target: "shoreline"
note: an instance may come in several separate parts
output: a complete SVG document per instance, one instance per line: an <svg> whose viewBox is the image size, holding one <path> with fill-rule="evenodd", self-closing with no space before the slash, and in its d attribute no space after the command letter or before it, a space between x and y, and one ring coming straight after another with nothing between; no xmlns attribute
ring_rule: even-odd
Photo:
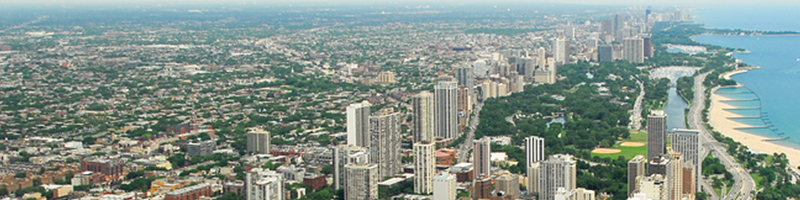
<svg viewBox="0 0 800 200"><path fill-rule="evenodd" d="M777 36L800 36L800 33L784 33L764 34L747 34L743 35L737 34L723 34L710 32L707 32L703 33L691 36L690 38L695 36L702 35L724 36L751 36L749 37L756 36L764 36L768 37Z"/></svg>
<svg viewBox="0 0 800 200"><path fill-rule="evenodd" d="M723 136L729 137L747 147L752 151L759 153L769 154L778 153L785 153L791 165L800 165L800 150L792 147L779 144L763 140L771 138L747 132L735 128L757 127L755 126L739 122L729 119L731 117L740 117L742 116L729 111L723 110L730 108L739 108L720 101L733 99L715 93L722 86L717 86L711 90L709 113L709 119L708 123L712 126L714 130L719 131ZM728 80L733 75L747 72L747 70L737 70L721 75ZM738 84L731 87L741 87L744 85Z"/></svg>

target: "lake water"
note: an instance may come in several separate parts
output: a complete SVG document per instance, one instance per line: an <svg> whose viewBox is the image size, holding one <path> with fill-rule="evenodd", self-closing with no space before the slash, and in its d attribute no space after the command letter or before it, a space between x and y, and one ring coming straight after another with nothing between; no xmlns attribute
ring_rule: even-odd
<svg viewBox="0 0 800 200"><path fill-rule="evenodd" d="M664 110L667 115L667 130L671 132L674 128L682 128L680 129L686 128L685 123L685 117L684 113L686 108L690 105L677 93L677 89L673 86L668 89L668 101L666 106L665 104Z"/></svg>
<svg viewBox="0 0 800 200"><path fill-rule="evenodd" d="M731 111L740 115L761 116L762 124L770 128L750 129L744 131L769 137L788 136L789 140L777 143L797 148L800 147L800 109L800 59L800 36L730 36L700 35L693 38L697 42L735 48L744 48L752 53L739 53L732 55L748 63L762 68L731 76L734 80L745 85L745 88L728 89L724 96L737 99L757 98L757 101L727 102L734 106L745 107L752 107L758 102L759 110L747 109ZM755 9L747 10L748 15L742 15L744 9L733 9L702 10L696 14L698 22L705 23L708 27L737 28L752 30L770 30L777 31L781 30L800 31L800 22L796 21L800 16L800 12L793 11L789 8ZM759 120L753 119L736 119L749 124L757 125Z"/></svg>

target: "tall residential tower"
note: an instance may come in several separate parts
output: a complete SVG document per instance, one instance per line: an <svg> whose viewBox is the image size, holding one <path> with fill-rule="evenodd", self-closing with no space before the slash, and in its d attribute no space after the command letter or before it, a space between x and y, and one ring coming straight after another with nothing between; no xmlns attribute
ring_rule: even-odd
<svg viewBox="0 0 800 200"><path fill-rule="evenodd" d="M644 62L645 54L645 49L644 40L640 37L631 37L623 39L623 60L628 61L634 63L640 63Z"/></svg>
<svg viewBox="0 0 800 200"><path fill-rule="evenodd" d="M646 176L646 171L645 167L647 163L647 161L643 155L637 155L628 162L627 182L628 184L628 195L630 196L634 194L638 189L639 183L638 185L639 180Z"/></svg>
<svg viewBox="0 0 800 200"><path fill-rule="evenodd" d="M369 148L370 163L378 164L379 177L393 176L396 173L401 172L401 136L400 129L402 117L401 113L395 112L391 109L382 109L378 115L370 117L370 143Z"/></svg>
<svg viewBox="0 0 800 200"><path fill-rule="evenodd" d="M413 126L414 142L426 141L429 142L434 141L434 95L427 91L423 91L413 97L412 101L413 111Z"/></svg>
<svg viewBox="0 0 800 200"><path fill-rule="evenodd" d="M246 200L258 200L265 199L284 200L284 185L283 183L284 179L282 174L267 169L259 168L255 168L245 174Z"/></svg>
<svg viewBox="0 0 800 200"><path fill-rule="evenodd" d="M334 171L334 188L338 190L338 189L342 189L347 187L347 177L345 169L345 165L350 164L367 164L369 161L369 153L368 148L352 145L338 145L334 150L334 157L333 161Z"/></svg>
<svg viewBox="0 0 800 200"><path fill-rule="evenodd" d="M436 171L435 166L435 143L431 142L418 142L413 144L414 166L414 192L420 194L427 194L433 192L433 176Z"/></svg>
<svg viewBox="0 0 800 200"><path fill-rule="evenodd" d="M662 110L654 110L647 118L647 132L648 136L647 147L647 159L652 160L657 158L665 153L666 148L667 130L666 126L667 114Z"/></svg>
<svg viewBox="0 0 800 200"><path fill-rule="evenodd" d="M355 103L348 106L346 110L347 120L347 143L350 144L365 147L369 146L369 127L370 108L371 104L369 102L365 101L361 103Z"/></svg>
<svg viewBox="0 0 800 200"><path fill-rule="evenodd" d="M246 135L247 139L246 147L247 145L247 151L253 153L267 154L270 150L270 133L262 129L251 128Z"/></svg>
<svg viewBox="0 0 800 200"><path fill-rule="evenodd" d="M457 195L457 186L456 177L454 174L450 174L446 172L441 173L436 175L433 179L433 199L436 200L440 199L445 200L455 199Z"/></svg>
<svg viewBox="0 0 800 200"><path fill-rule="evenodd" d="M483 177L487 177L491 175L490 166L490 140L485 137L474 142L473 155L473 161L474 179L477 180Z"/></svg>
<svg viewBox="0 0 800 200"><path fill-rule="evenodd" d="M435 136L442 138L458 138L458 127L457 129L458 121L457 98L457 82L452 77L446 76L444 77L439 77L435 86L434 87L434 120Z"/></svg>
<svg viewBox="0 0 800 200"><path fill-rule="evenodd" d="M564 37L560 37L555 39L553 49L555 60L556 63L560 63L561 65L565 64L569 62L570 50L570 42L568 38Z"/></svg>
<svg viewBox="0 0 800 200"><path fill-rule="evenodd" d="M695 172L701 172L701 173L696 173L694 180L700 180L702 172L702 155L700 155L701 142L700 141L699 130L679 129L675 129L672 137L672 141L671 146L674 151L680 153L683 157L684 162L688 162L692 164L695 168ZM695 188L699 188L699 185L695 185Z"/></svg>
<svg viewBox="0 0 800 200"><path fill-rule="evenodd" d="M376 164L348 164L345 166L346 170L348 183L346 188L344 188L344 195L346 200L371 200L378 199L378 183L380 180L381 176L379 176L378 167Z"/></svg>
<svg viewBox="0 0 800 200"><path fill-rule="evenodd" d="M525 159L526 169L530 168L530 164L541 161L545 159L544 155L545 143L543 138L535 136L530 136L524 139L526 155Z"/></svg>
<svg viewBox="0 0 800 200"><path fill-rule="evenodd" d="M563 188L567 190L571 190L576 189L576 183L577 177L576 164L571 155L555 154L557 155L551 155L548 159L541 162L539 184L539 200L555 200L555 195L558 188Z"/></svg>

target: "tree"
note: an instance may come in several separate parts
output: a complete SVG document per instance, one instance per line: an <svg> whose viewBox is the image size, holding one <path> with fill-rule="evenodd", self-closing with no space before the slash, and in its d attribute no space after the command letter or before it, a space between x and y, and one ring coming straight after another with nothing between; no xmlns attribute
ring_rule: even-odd
<svg viewBox="0 0 800 200"><path fill-rule="evenodd" d="M16 173L14 177L17 178L24 178L28 175L24 172L18 172L20 173Z"/></svg>
<svg viewBox="0 0 800 200"><path fill-rule="evenodd" d="M148 178L142 178L136 179L127 184L124 184L120 185L120 189L130 192L131 191L139 190L143 192L147 191L149 189L151 182L161 177L150 177Z"/></svg>
<svg viewBox="0 0 800 200"><path fill-rule="evenodd" d="M171 156L167 159L171 164L177 168L179 168L185 166L186 161L185 156L183 153L177 153Z"/></svg>
<svg viewBox="0 0 800 200"><path fill-rule="evenodd" d="M333 199L334 195L331 188L330 187L326 187L315 192L309 193L305 196L300 199L307 200L326 200ZM306 191L310 191L312 190L308 190Z"/></svg>
<svg viewBox="0 0 800 200"><path fill-rule="evenodd" d="M83 144L90 145L95 144L95 143L97 139L91 136L88 136L84 137L84 139L82 139Z"/></svg>
<svg viewBox="0 0 800 200"><path fill-rule="evenodd" d="M126 175L126 179L134 179L140 177L144 175L144 171L143 170L139 170L137 171L130 172Z"/></svg>
<svg viewBox="0 0 800 200"><path fill-rule="evenodd" d="M323 167L320 171L320 173L322 173L328 175L333 174L334 170L334 167L331 165L327 165Z"/></svg>
<svg viewBox="0 0 800 200"><path fill-rule="evenodd" d="M275 170L279 167L285 163L277 162L275 163L271 162L267 162L267 164L266 162L264 166L263 164L263 168L266 168L271 170Z"/></svg>
<svg viewBox="0 0 800 200"><path fill-rule="evenodd" d="M199 134L198 135L197 137L204 141L211 140L211 138L208 133L204 132L203 132Z"/></svg>
<svg viewBox="0 0 800 200"><path fill-rule="evenodd" d="M231 193L227 193L215 199L216 200L243 200L245 199L245 195L238 195L235 193L229 192Z"/></svg>
<svg viewBox="0 0 800 200"><path fill-rule="evenodd" d="M699 192L697 193L696 194L696 200L707 200L709 195L707 193L703 192Z"/></svg>

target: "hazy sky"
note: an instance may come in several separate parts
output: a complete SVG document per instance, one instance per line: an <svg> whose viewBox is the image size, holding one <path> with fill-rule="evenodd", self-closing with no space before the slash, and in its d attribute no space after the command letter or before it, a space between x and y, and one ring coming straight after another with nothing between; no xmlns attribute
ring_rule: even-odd
<svg viewBox="0 0 800 200"><path fill-rule="evenodd" d="M530 2L543 3L591 4L626 5L675 5L680 6L703 5L740 5L745 4L768 5L781 5L785 6L789 5L800 6L800 1L794 0L761 0L757 1L751 0L505 0L493 1L471 0L438 0L434 1L412 0L307 0L0 0L0 3L25 4L115 4L123 3L144 4L172 4L176 3L183 4L214 3L237 4L241 3L270 4L280 4L284 5L291 4L375 4L383 3L400 4L427 4L432 2L443 3L492 3L497 2L520 3Z"/></svg>

